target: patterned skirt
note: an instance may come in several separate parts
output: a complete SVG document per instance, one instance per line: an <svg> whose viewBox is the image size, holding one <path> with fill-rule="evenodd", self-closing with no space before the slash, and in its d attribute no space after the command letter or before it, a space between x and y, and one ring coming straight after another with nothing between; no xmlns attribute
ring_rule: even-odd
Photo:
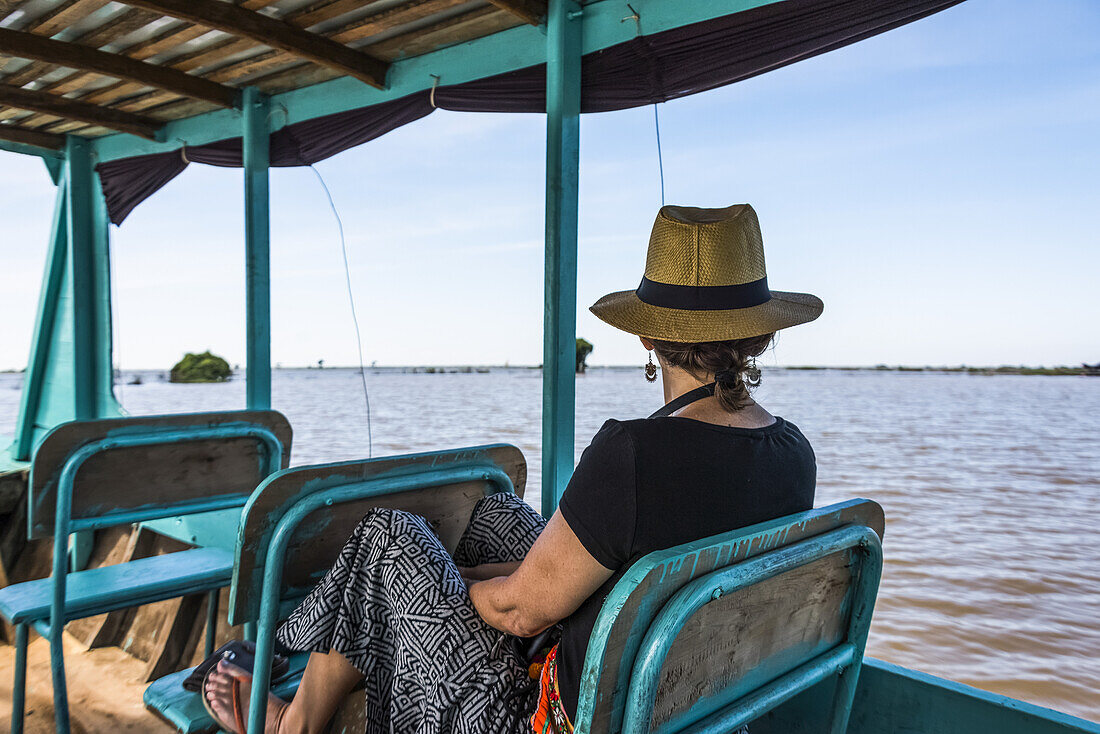
<svg viewBox="0 0 1100 734"><path fill-rule="evenodd" d="M530 732L530 718L536 703L537 688L532 685L525 662L517 657L508 636L484 623L473 606L457 567L522 560L546 524L544 519L523 501L511 494L495 494L480 500L452 558L423 517L399 510L374 509L359 523L330 571L276 633L279 641L293 650L325 653L339 651L365 678L367 734L515 734Z"/></svg>

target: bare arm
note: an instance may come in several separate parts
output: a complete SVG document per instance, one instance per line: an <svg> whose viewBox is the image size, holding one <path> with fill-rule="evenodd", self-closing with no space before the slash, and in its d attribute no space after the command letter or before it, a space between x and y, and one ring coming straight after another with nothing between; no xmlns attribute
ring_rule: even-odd
<svg viewBox="0 0 1100 734"><path fill-rule="evenodd" d="M473 583L470 588L470 596L480 616L494 628L522 637L534 636L570 615L613 574L590 555L559 512L555 512L527 556L512 574Z"/></svg>

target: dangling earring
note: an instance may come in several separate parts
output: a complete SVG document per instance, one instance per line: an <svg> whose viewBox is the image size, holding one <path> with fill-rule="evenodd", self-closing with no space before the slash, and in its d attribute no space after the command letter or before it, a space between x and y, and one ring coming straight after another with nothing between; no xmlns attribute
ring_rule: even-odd
<svg viewBox="0 0 1100 734"><path fill-rule="evenodd" d="M747 378L748 384L754 386L759 384L761 375L759 368L757 366L755 357L751 358L744 371Z"/></svg>
<svg viewBox="0 0 1100 734"><path fill-rule="evenodd" d="M657 379L657 367L652 358L652 353L649 353L648 363L644 367L645 377L648 382L655 382Z"/></svg>

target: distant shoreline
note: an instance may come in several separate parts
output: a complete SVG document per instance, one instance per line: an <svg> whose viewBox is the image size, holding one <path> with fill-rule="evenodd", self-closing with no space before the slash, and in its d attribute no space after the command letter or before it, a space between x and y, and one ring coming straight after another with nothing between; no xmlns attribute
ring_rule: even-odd
<svg viewBox="0 0 1100 734"><path fill-rule="evenodd" d="M805 371L961 373L979 375L1100 376L1100 368L1081 366L1034 367L1030 366L918 366L896 365L850 366L785 365L764 367L768 370ZM494 370L541 370L541 365L443 365L387 366L366 366L366 371L378 373L427 374L464 374L487 373ZM314 366L275 366L274 371L337 371L358 370L358 366L327 366L322 369ZM623 365L589 365L588 371L639 371L641 366ZM126 368L123 372L132 373L168 372L160 368ZM20 374L23 370L0 370L0 374Z"/></svg>
<svg viewBox="0 0 1100 734"><path fill-rule="evenodd" d="M808 371L837 371L959 373L982 375L1035 375L1062 376L1099 375L1100 370L1094 369L1090 370L1084 366L1033 367L1029 366L954 366L914 366L900 365L844 366L785 365L764 367L769 370ZM416 374L456 374L485 373L495 370L541 370L541 365L427 365L423 366L375 366L365 367L369 371L391 373ZM624 365L588 365L588 371L639 371L642 366ZM320 371L315 367L277 367L273 369L289 371ZM356 366L326 367L323 370L359 370Z"/></svg>
<svg viewBox="0 0 1100 734"><path fill-rule="evenodd" d="M814 366L785 366L778 369L797 371L810 371L827 370L842 371L903 372L958 373L985 375L1038 375L1061 376L1100 375L1100 370L1083 367L1039 367L1017 366L983 367L960 366L956 367L928 366L921 367L900 365L896 366L879 365L872 367L836 367Z"/></svg>

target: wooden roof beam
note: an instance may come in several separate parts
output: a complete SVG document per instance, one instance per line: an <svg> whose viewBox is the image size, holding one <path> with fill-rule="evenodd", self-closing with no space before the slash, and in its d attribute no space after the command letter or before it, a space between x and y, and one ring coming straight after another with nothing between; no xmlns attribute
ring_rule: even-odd
<svg viewBox="0 0 1100 734"><path fill-rule="evenodd" d="M21 109L83 122L133 134L154 141L161 123L147 117L131 113L81 102L42 92L33 91L9 85L0 84L0 104Z"/></svg>
<svg viewBox="0 0 1100 734"><path fill-rule="evenodd" d="M388 63L321 36L310 33L294 25L218 0L124 0L127 4L197 23L240 37L244 37L357 78L377 88L384 88Z"/></svg>
<svg viewBox="0 0 1100 734"><path fill-rule="evenodd" d="M330 38L341 43L348 43L357 41L408 23L419 21L462 4L467 0L411 0L370 14L331 33Z"/></svg>
<svg viewBox="0 0 1100 734"><path fill-rule="evenodd" d="M43 61L83 71L89 71L162 89L186 96L207 101L222 107L234 107L239 90L170 68L146 63L123 56L72 43L62 42L28 33L0 28L0 48L7 55Z"/></svg>
<svg viewBox="0 0 1100 734"><path fill-rule="evenodd" d="M537 26L541 24L547 15L547 0L489 0L490 3L517 16L529 24Z"/></svg>
<svg viewBox="0 0 1100 734"><path fill-rule="evenodd" d="M65 136L21 127L9 124L0 125L0 140L38 147L53 150L59 150L63 148L65 143Z"/></svg>
<svg viewBox="0 0 1100 734"><path fill-rule="evenodd" d="M110 0L67 0L36 18L20 30L48 37L56 34L73 24L108 5Z"/></svg>

